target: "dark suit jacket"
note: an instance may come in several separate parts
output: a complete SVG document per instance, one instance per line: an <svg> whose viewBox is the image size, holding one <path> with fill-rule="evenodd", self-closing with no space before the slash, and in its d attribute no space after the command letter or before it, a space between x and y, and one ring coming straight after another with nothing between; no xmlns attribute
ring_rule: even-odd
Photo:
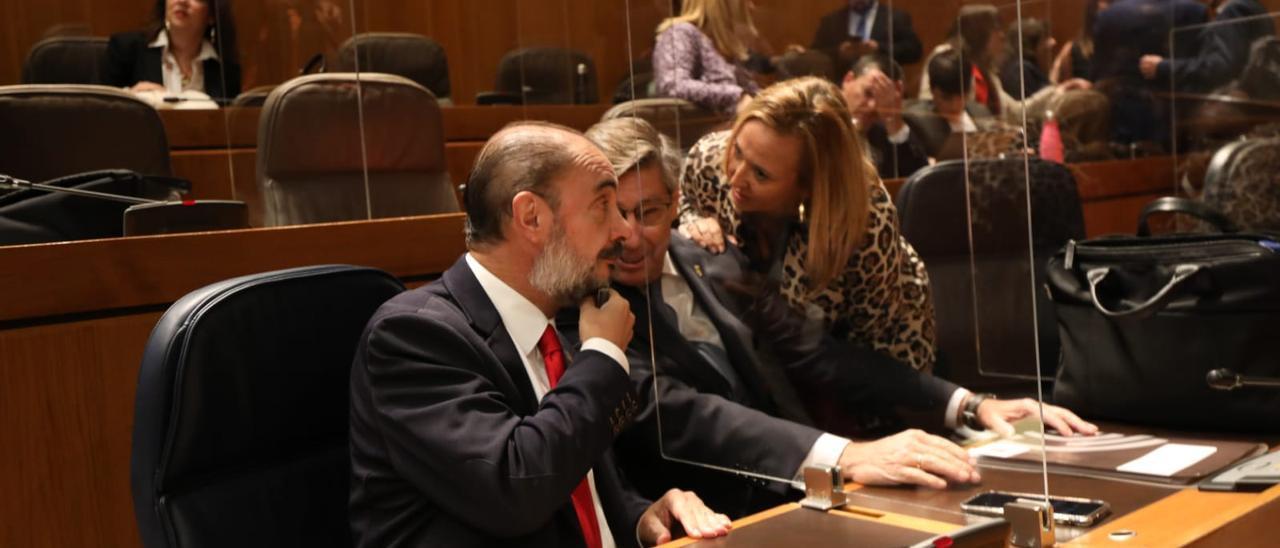
<svg viewBox="0 0 1280 548"><path fill-rule="evenodd" d="M1257 39L1275 34L1274 21L1268 17L1241 21L1237 20L1265 14L1267 10L1255 0L1230 0L1221 6L1213 24L1196 30L1179 31L1175 35L1175 42L1193 39L1199 40L1199 49L1191 57L1177 57L1163 60L1158 69L1158 80L1165 81L1172 77L1177 91L1206 93L1226 84L1241 73L1247 63L1251 46Z"/></svg>
<svg viewBox="0 0 1280 548"><path fill-rule="evenodd" d="M893 59L903 65L911 64L921 60L924 50L914 29L910 15L904 11L890 8L885 2L879 2L870 33L871 38L880 44L881 51L887 54L891 45ZM841 75L849 69L849 65L841 65L838 52L840 44L849 40L857 40L848 33L849 9L847 6L821 18L810 47L827 53L836 63ZM889 39L890 26L892 27L893 37L892 44Z"/></svg>
<svg viewBox="0 0 1280 548"><path fill-rule="evenodd" d="M728 374L717 369L680 335L673 314L648 305L645 295L634 287L615 286L636 313L636 330L627 354L642 405L634 423L619 437L615 450L626 474L644 494L660 493L674 486L693 490L715 510L735 515L747 514L800 494L780 482L763 482L669 460L675 459L730 468L790 480L822 432L806 423L805 399L815 394L795 387L827 382L845 392L834 396L853 406L876 400L868 394L881 391L906 403L926 406L943 405L956 386L918 373L906 366L823 335L814 347L796 344L789 331L770 323L770 343L761 344L752 324L760 324L769 313L744 304L757 296L740 294L729 287L747 279L745 258L736 248L714 256L673 231L670 250L671 258L721 337L733 369ZM651 342L657 362L656 374L650 351ZM927 379L907 379L904 371Z"/></svg>
<svg viewBox="0 0 1280 548"><path fill-rule="evenodd" d="M881 123L874 124L866 131L865 136L870 154L879 174L882 179L905 178L928 164L928 148L921 129L916 127L915 121L904 118L904 122L910 129L907 141L897 145L890 141L886 127Z"/></svg>
<svg viewBox="0 0 1280 548"><path fill-rule="evenodd" d="M911 104L905 109L904 116L912 125L914 134L918 133L927 155L939 160L955 159L962 150L956 147L950 151L948 145L952 135L951 126L947 120L935 112L933 100L923 100ZM991 112L985 105L969 100L964 107L980 131L988 127L993 119Z"/></svg>
<svg viewBox="0 0 1280 548"><path fill-rule="evenodd" d="M596 351L577 352L559 383L539 404L519 355L496 310L465 261L461 259L436 282L397 296L380 307L366 327L351 373L351 523L357 546L582 546L582 536L570 495L589 469L594 469L596 488L618 546L634 546L635 525L649 503L628 489L607 451L636 404L627 375L611 359Z"/></svg>
<svg viewBox="0 0 1280 548"><path fill-rule="evenodd" d="M130 87L144 80L162 84L161 49L146 46L151 40L146 32L139 31L113 34L109 40L104 68L103 81L105 85L120 87ZM240 65L233 60L224 67L220 60L210 59L202 63L205 85L205 93L214 99L232 99L240 93L241 87ZM224 71L226 79L224 84Z"/></svg>

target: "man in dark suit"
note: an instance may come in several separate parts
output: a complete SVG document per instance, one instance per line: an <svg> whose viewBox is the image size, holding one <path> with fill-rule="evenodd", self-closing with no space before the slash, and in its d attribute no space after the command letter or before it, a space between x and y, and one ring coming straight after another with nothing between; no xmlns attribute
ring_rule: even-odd
<svg viewBox="0 0 1280 548"><path fill-rule="evenodd" d="M838 73L844 74L861 55L877 52L892 56L893 60L904 65L919 62L923 53L922 45L916 34L909 14L874 0L849 0L848 5L821 18L810 47L828 54L835 63Z"/></svg>
<svg viewBox="0 0 1280 548"><path fill-rule="evenodd" d="M965 91L972 88L973 66L956 50L952 49L933 55L927 67L932 98L914 103L906 109L905 117L914 128L928 156L938 161L963 158L964 153L962 134L991 129L995 124L994 116L986 106L968 98Z"/></svg>
<svg viewBox="0 0 1280 548"><path fill-rule="evenodd" d="M614 466L608 449L634 409L625 353L634 320L627 301L616 296L599 305L586 297L607 282L625 226L616 209L616 180L602 154L573 129L526 122L501 130L482 149L466 188L468 252L437 281L395 297L378 310L368 324L353 364L351 393L352 529L358 546L489 546L494 545L607 547L669 540L673 516L693 536L713 536L727 532L728 519L711 512L691 493L671 490L653 505L629 490ZM558 309L580 303L582 346L570 356L549 319Z"/></svg>
<svg viewBox="0 0 1280 548"><path fill-rule="evenodd" d="M630 229L613 274L614 285L637 313L636 333L628 350L632 378L641 394L641 405L634 424L618 438L621 465L642 492L660 492L675 484L693 488L722 510L735 515L752 512L788 496L790 483L807 465L839 466L847 479L866 484L912 483L937 488L980 480L963 450L945 439L913 429L870 442L856 442L809 426L805 401L824 391L829 400L852 406L905 406L928 409L937 425L957 426L969 401L982 425L1009 431L1007 421L1031 414L1037 407L1032 400L981 399L945 380L927 375L872 351L836 341L792 318L784 302L758 294L748 294L746 307L731 288L746 281L743 256L735 247L715 256L670 229L680 199L668 146L647 121L625 118L599 123L586 134L609 156L619 177L618 202ZM1064 410L1047 406L1049 425L1067 432L1093 428ZM767 482L700 469L691 463L710 464L784 482ZM769 340L765 353L757 353L756 339ZM572 317L561 317L562 325L572 324Z"/></svg>
<svg viewBox="0 0 1280 548"><path fill-rule="evenodd" d="M927 150L918 130L913 130L911 122L903 118L903 71L897 63L882 54L868 54L859 59L843 78L841 90L856 126L863 136L870 156L881 178L905 178L928 164Z"/></svg>
<svg viewBox="0 0 1280 548"><path fill-rule="evenodd" d="M1274 19L1260 16L1266 14L1266 9L1256 0L1214 0L1210 6L1216 13L1213 24L1175 31L1172 38L1175 48L1178 42L1197 41L1200 48L1192 55L1187 57L1168 58L1153 54L1143 55L1139 61L1139 70L1147 80L1172 81L1175 90L1184 93L1208 93L1226 84L1239 75L1247 63L1251 45L1259 38L1275 35Z"/></svg>

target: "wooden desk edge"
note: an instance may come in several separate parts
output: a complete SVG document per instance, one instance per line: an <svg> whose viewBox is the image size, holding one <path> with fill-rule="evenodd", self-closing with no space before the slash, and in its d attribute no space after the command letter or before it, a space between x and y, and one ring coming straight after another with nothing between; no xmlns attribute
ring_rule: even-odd
<svg viewBox="0 0 1280 548"><path fill-rule="evenodd" d="M1111 521L1100 527L1067 543L1070 546L1185 546L1193 544L1226 527L1248 514L1280 499L1280 484L1260 493L1203 492L1191 486ZM1128 541L1114 541L1109 538L1110 533L1122 530L1134 531L1138 534ZM1216 508L1215 512L1205 512L1205 508Z"/></svg>

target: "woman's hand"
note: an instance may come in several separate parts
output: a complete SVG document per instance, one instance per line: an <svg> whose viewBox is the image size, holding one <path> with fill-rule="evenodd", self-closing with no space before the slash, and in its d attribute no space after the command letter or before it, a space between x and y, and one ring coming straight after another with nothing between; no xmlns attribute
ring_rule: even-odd
<svg viewBox="0 0 1280 548"><path fill-rule="evenodd" d="M163 85L148 81L140 81L128 89L134 93L158 91L163 92L167 90Z"/></svg>
<svg viewBox="0 0 1280 548"><path fill-rule="evenodd" d="M725 252L725 237L717 220L711 217L700 217L693 221L681 224L678 229L680 234L690 239L702 247L715 254ZM730 236L729 242L737 244Z"/></svg>

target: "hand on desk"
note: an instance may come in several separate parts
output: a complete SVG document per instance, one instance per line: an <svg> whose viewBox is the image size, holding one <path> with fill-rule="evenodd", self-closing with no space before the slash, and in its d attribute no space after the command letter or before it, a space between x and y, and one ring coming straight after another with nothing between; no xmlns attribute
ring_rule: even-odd
<svg viewBox="0 0 1280 548"><path fill-rule="evenodd" d="M1029 398L1010 400L999 400L992 398L981 402L976 411L978 418L984 426L1002 436L1011 436L1016 432L1010 423L1029 416L1039 416L1041 407L1036 400ZM1098 432L1097 426L1082 419L1067 409L1049 404L1043 404L1043 422L1046 427L1056 430L1063 435L1068 436L1078 433L1091 436Z"/></svg>
<svg viewBox="0 0 1280 548"><path fill-rule="evenodd" d="M712 538L726 535L731 527L730 519L723 514L716 513L707 507L693 492L671 489L660 499L652 504L641 517L637 526L639 538L644 545L661 544L672 540L671 530L673 523L672 519L678 520L688 536L695 538Z"/></svg>
<svg viewBox="0 0 1280 548"><path fill-rule="evenodd" d="M871 442L854 442L847 445L840 458L839 465L846 478L857 483L868 485L914 484L937 489L946 488L949 482L960 483L978 483L981 478L966 452L958 446L943 438L912 429Z"/></svg>

